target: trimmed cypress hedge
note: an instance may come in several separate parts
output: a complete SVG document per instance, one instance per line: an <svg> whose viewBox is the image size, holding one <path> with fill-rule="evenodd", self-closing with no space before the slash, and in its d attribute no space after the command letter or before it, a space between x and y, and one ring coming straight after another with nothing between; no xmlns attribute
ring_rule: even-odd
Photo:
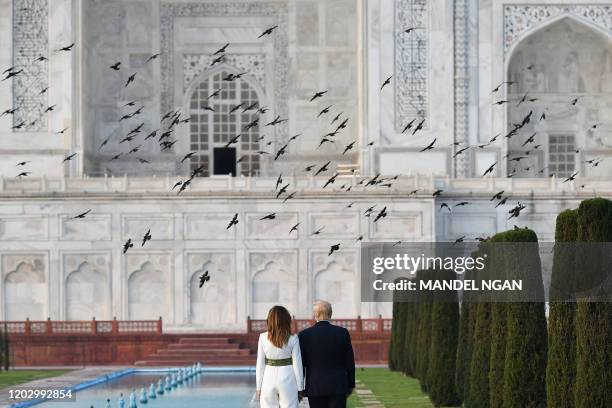
<svg viewBox="0 0 612 408"><path fill-rule="evenodd" d="M464 406L468 408L490 408L489 387L489 380L488 375L489 371L491 340L491 305L489 297L483 293L474 292L472 299L478 303L473 303L473 311L475 311L471 355L469 370L469 377L465 385ZM486 262L484 269L480 271L474 270L473 277L477 285L484 279L488 279L489 262ZM483 253L489 252L489 242L479 244L479 250Z"/></svg>
<svg viewBox="0 0 612 408"><path fill-rule="evenodd" d="M413 377L415 376L415 346L418 322L416 319L416 312L418 303L413 301L406 304L406 332L404 337L403 350L404 348L403 363L403 372L407 375Z"/></svg>
<svg viewBox="0 0 612 408"><path fill-rule="evenodd" d="M522 407L527 408L546 407L546 399L545 382L547 339L547 325L544 306L544 302L513 302L507 304L507 333L504 372L503 407L508 408ZM532 293L539 292L543 296L543 288L539 252L536 245L504 248L504 254L506 261L506 278L511 279L522 278L529 283L529 289ZM504 242L522 243L520 242L537 243L537 236L532 230L526 229L507 231L504 235Z"/></svg>
<svg viewBox="0 0 612 408"><path fill-rule="evenodd" d="M418 323L416 337L416 346L415 350L416 356L415 375L420 381L421 389L426 392L428 388L427 378L429 359L429 354L431 337L432 297L433 293L430 291L423 291L419 293L419 300L417 314ZM416 272L420 279L430 279L431 270Z"/></svg>
<svg viewBox="0 0 612 408"><path fill-rule="evenodd" d="M460 400L465 400L469 389L469 380L470 364L472 352L474 329L476 313L476 304L470 300L471 291L465 291L463 294L463 300L461 304L456 362L455 381L457 394ZM472 270L467 270L465 276L465 280L473 280L473 275ZM473 259L479 256L479 251L475 251L472 255Z"/></svg>
<svg viewBox="0 0 612 408"><path fill-rule="evenodd" d="M465 397L464 405L469 408L490 408L489 385L489 378L488 374L489 370L490 354L490 320L491 304L487 302L481 302L476 305L476 315L471 359L469 375L469 391Z"/></svg>
<svg viewBox="0 0 612 408"><path fill-rule="evenodd" d="M571 295L571 282L576 271L575 266L575 253L569 245L556 245L554 251L554 257L549 294L550 298L548 326L548 349L546 379L547 402L550 407L569 408L574 408L574 384L576 368L575 316L576 306L574 302L568 299ZM556 222L555 241L560 243L576 241L577 236L577 210L566 210L558 215Z"/></svg>
<svg viewBox="0 0 612 408"><path fill-rule="evenodd" d="M575 404L576 408L599 407L610 406L610 392L612 381L612 363L610 342L612 337L612 305L608 303L597 303L579 300L576 306L576 318L575 322L576 338L576 363ZM578 208L577 225L578 223L577 241L584 242L612 242L612 201L600 198L583 201ZM609 253L603 250L600 257L590 257L578 256L578 261L587 267L580 269L580 286L594 287L603 280L610 270L611 261Z"/></svg>
<svg viewBox="0 0 612 408"><path fill-rule="evenodd" d="M427 386L430 398L434 406L455 406L460 403L456 390L455 381L455 365L457 350L459 315L459 309L456 290L438 291L434 294L431 315L431 325L429 359L427 378ZM441 281L453 281L456 277L454 271L449 270L434 271L434 276Z"/></svg>
<svg viewBox="0 0 612 408"><path fill-rule="evenodd" d="M503 393L499 391L504 389L504 373L507 335L506 331L508 304L502 302L502 299L497 299L497 302L491 303L491 346L489 366L489 396L491 408L501 408L503 405ZM491 245L491 249L488 253L489 259L489 275L490 279L505 279L506 267L506 255L502 246ZM492 243L500 243L506 240L506 233L498 233L490 239ZM496 296L501 298L501 294L497 293Z"/></svg>
<svg viewBox="0 0 612 408"><path fill-rule="evenodd" d="M390 369L396 371L402 371L403 365L403 358L404 350L403 350L406 325L406 296L405 292L394 292L393 299L393 315L388 364ZM408 278L399 278L394 282L398 282Z"/></svg>
<svg viewBox="0 0 612 408"><path fill-rule="evenodd" d="M392 325L390 341L388 355L388 366L390 370L395 371L397 370L397 354L396 350L398 346L399 339L397 337L397 328L399 311L399 307L400 303L395 299L394 298L392 309ZM395 298L395 293L393 297Z"/></svg>

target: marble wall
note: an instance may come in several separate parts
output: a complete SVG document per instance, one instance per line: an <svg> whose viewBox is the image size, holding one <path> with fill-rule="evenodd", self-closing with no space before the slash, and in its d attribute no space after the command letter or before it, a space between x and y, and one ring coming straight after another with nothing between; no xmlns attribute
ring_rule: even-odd
<svg viewBox="0 0 612 408"><path fill-rule="evenodd" d="M309 318L313 299L324 297L333 303L337 317L390 315L389 305L361 303L360 296L359 236L367 241L384 241L404 239L429 240L434 239L433 200L425 194L408 199L398 197L385 203L389 216L377 223L361 214L369 207L382 205L380 193L359 193L349 198L356 203L347 211L347 198L319 198L313 196L282 204L265 193L260 197L229 199L223 190L215 195L180 197L159 195L154 198L146 193L128 190L121 200L113 193L91 193L61 200L32 196L26 201L0 201L0 319L14 320L68 319L72 320L107 319L155 319L162 315L165 327L174 330L243 330L248 316L264 319L271 305L284 304L299 318ZM207 270L212 279L199 289L199 276ZM239 216L239 224L228 230L227 225L235 211ZM153 239L142 248L140 240L149 228ZM122 245L130 237L135 247L123 255ZM92 212L85 219L72 219L73 215L90 208ZM330 245L341 243L341 250L329 256ZM260 220L268 212L277 212L274 221ZM289 233L291 227L299 223L296 231Z"/></svg>

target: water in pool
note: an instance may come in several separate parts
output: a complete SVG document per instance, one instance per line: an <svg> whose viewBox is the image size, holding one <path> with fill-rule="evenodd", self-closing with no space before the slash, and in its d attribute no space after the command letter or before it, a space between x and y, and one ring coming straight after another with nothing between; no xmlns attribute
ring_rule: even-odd
<svg viewBox="0 0 612 408"><path fill-rule="evenodd" d="M93 404L93 408L104 408L106 404L106 398L110 398L112 408L118 407L118 400L120 393L124 393L125 407L129 407L129 396L133 388L136 390L136 399L139 408L185 408L204 407L243 408L248 406L254 393L255 385L255 378L254 373L244 372L212 373L202 373L179 385L145 404L138 403L141 388L145 385L149 395L149 386L154 381L156 385L161 376L165 379L166 373L157 372L153 373L137 373L118 378L80 391L76 393L76 401L68 401L64 402L56 401L36 405L36 407L53 408L90 408Z"/></svg>

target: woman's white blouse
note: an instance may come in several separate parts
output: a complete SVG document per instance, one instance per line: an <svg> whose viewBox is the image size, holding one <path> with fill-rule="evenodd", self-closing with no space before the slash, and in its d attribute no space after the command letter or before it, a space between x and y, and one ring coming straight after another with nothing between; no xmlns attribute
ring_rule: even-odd
<svg viewBox="0 0 612 408"><path fill-rule="evenodd" d="M304 390L304 380L301 353L298 337L295 335L291 335L287 343L282 348L278 348L269 341L267 337L267 331L259 335L256 370L256 378L257 390L261 390L265 370L270 369L279 368L272 366L268 366L264 363L266 358L274 360L292 358L292 365L297 384L298 391Z"/></svg>

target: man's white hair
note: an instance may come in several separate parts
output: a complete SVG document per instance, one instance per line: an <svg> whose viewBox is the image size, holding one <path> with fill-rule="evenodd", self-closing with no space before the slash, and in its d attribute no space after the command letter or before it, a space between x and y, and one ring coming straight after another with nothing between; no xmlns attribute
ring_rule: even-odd
<svg viewBox="0 0 612 408"><path fill-rule="evenodd" d="M313 305L313 313L316 320L326 320L332 318L332 305L328 302L324 300L316 300Z"/></svg>

